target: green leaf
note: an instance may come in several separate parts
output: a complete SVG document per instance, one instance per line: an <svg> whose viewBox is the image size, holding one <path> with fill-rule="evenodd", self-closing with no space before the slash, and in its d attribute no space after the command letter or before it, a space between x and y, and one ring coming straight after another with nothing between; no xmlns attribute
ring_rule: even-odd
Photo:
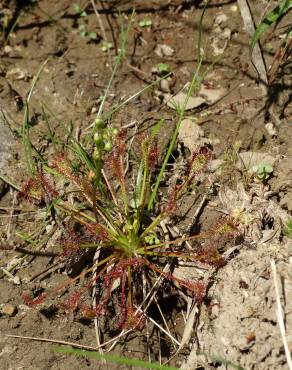
<svg viewBox="0 0 292 370"><path fill-rule="evenodd" d="M292 218L290 219L286 222L286 225L283 231L284 235L289 238L292 239Z"/></svg>
<svg viewBox="0 0 292 370"><path fill-rule="evenodd" d="M113 44L109 42L103 42L101 48L102 51L104 52L108 51L108 50L113 48Z"/></svg>
<svg viewBox="0 0 292 370"><path fill-rule="evenodd" d="M144 19L139 22L139 27L143 28L148 27L150 27L152 25L152 21L150 20Z"/></svg>
<svg viewBox="0 0 292 370"><path fill-rule="evenodd" d="M79 30L82 31L86 30L86 25L84 23L80 23L78 27Z"/></svg>
<svg viewBox="0 0 292 370"><path fill-rule="evenodd" d="M273 166L269 164L265 164L267 165L264 165L264 171L267 173L272 173L273 171Z"/></svg>
<svg viewBox="0 0 292 370"><path fill-rule="evenodd" d="M169 73L170 71L170 66L166 63L158 63L156 66L157 69L160 74Z"/></svg>
<svg viewBox="0 0 292 370"><path fill-rule="evenodd" d="M73 4L73 8L74 12L78 14L82 11L80 6L77 4Z"/></svg>
<svg viewBox="0 0 292 370"><path fill-rule="evenodd" d="M267 15L263 20L258 26L250 41L250 50L252 51L264 32L274 23L278 21L281 16L289 11L289 10L292 6L292 0L282 0L281 3L270 12Z"/></svg>
<svg viewBox="0 0 292 370"><path fill-rule="evenodd" d="M93 40L96 40L97 38L97 36L96 32L90 32L88 35L89 38Z"/></svg>
<svg viewBox="0 0 292 370"><path fill-rule="evenodd" d="M75 153L79 159L81 161L86 165L88 169L94 172L96 171L94 163L93 163L91 158L83 148L80 143L79 143L76 141L74 141L71 148Z"/></svg>
<svg viewBox="0 0 292 370"><path fill-rule="evenodd" d="M54 351L58 352L63 353L73 354L85 357L93 358L99 360L104 360L115 363L119 364L148 369L161 370L178 370L178 369L170 366L162 365L158 363L152 363L133 358L123 357L115 355L107 354L101 354L97 352L92 352L79 349L68 348L60 347L54 347Z"/></svg>
<svg viewBox="0 0 292 370"><path fill-rule="evenodd" d="M159 120L154 126L151 130L151 136L152 138L156 136L159 132L161 128L161 127L165 120L163 118Z"/></svg>

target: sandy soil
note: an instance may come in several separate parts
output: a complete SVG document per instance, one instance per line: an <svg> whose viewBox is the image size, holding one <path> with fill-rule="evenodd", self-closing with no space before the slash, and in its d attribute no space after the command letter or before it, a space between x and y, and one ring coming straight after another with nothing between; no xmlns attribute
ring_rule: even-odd
<svg viewBox="0 0 292 370"><path fill-rule="evenodd" d="M289 132L291 124L291 59L284 60L274 77L273 83L264 92L249 56L249 42L236 1L211 1L204 19L202 33L205 71L220 56L203 83L193 107L187 111L188 121L182 125L176 150L178 164L191 151L204 143L212 148L214 169L210 178L214 186L193 226L192 220L207 190L203 186L180 205L179 213L183 215L188 210L185 218L180 218L175 224L183 234L188 229L207 230L224 215L238 217L243 237L235 246L225 246L221 252L229 255L228 263L216 272L208 268L206 274L211 275L208 294L196 314L192 331L183 348L176 354L178 347L151 325L141 332L134 332L120 341L112 352L126 356L155 361L170 361L170 365L185 369L288 369L276 314L276 297L271 262L275 260L288 343L292 349L292 275L291 271L292 243L283 233L283 228L292 211L292 147ZM24 150L18 133L22 126L26 95L41 64L46 61L30 102L31 139L41 151L50 153L52 149L41 107L44 103L69 130L71 121L79 136L92 123L111 74L110 67L118 46L120 15L127 23L134 7L133 26L128 38L126 59L116 74L104 110L124 100L157 79L155 69L159 63L166 63L173 74L168 80L155 85L113 115L112 124L117 127L126 126L147 128L163 117L166 121L158 143L162 153L167 146L175 125L175 111L167 104L170 94L176 95L191 78L196 64L199 20L203 7L201 1L133 1L119 0L96 2L107 39L114 47L107 52L100 50L104 36L90 2L85 7L86 17L76 14L71 1L42 0L21 2L4 0L0 5L0 18L8 24L5 32L1 31L0 90L0 174L20 188L26 177ZM23 292L55 287L67 278L63 269L35 277L56 262L50 257L25 257L13 251L0 251L0 313L0 366L2 370L95 369L131 368L123 365L101 364L95 360L55 353L50 343L10 338L6 334L48 338L95 347L96 341L93 321L82 318L78 313L68 314L57 309L51 301L43 308L30 309L22 299ZM17 232L31 232L36 230L40 216L19 215L28 205L18 198L16 189L0 179L0 227L1 243L17 244ZM182 314L187 308L176 295L165 298L164 304L168 309L168 319L175 337L181 341L185 326ZM278 27L267 32L262 41L266 65L271 65L290 16L283 18ZM248 171L251 159L256 164L266 160L274 165L272 175L264 184ZM47 229L37 235L48 249L53 248L56 231ZM252 13L256 21L262 18L267 1L250 1ZM50 124L54 133L64 137L64 127L51 114ZM192 267L178 272L188 277L205 272ZM79 27L83 21L87 33L83 38ZM144 27L138 22L151 19L151 26ZM10 35L7 31L17 21L16 27ZM95 32L97 37L89 38L90 32ZM106 339L112 337L110 332L104 334ZM5 273L10 267L11 275Z"/></svg>

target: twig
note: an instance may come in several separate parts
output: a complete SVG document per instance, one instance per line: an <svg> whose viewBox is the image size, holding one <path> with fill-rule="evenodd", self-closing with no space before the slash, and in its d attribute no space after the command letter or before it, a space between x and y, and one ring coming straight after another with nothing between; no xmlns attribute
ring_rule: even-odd
<svg viewBox="0 0 292 370"><path fill-rule="evenodd" d="M70 346L77 348L94 351L95 351L98 349L95 347L83 345L73 342L69 342L61 340L47 338L35 337L26 336L16 335L6 334L5 336L9 337L10 338L14 338L25 339L35 341L45 342L58 344Z"/></svg>
<svg viewBox="0 0 292 370"><path fill-rule="evenodd" d="M23 254L35 256L50 257L56 257L60 255L60 254L57 253L52 251L35 251L29 250L25 248L18 246L12 246L1 243L0 246L0 250L14 251Z"/></svg>
<svg viewBox="0 0 292 370"><path fill-rule="evenodd" d="M161 274L157 279L154 284L151 288L150 290L144 298L142 302L139 307L136 308L134 315L135 315L139 312L141 312L145 313L146 312L154 297L163 277ZM108 351L112 350L116 344L119 338L126 335L134 329L130 329L126 331L123 329L121 333L116 337L102 344L102 346L106 346L108 344L113 342L113 343ZM170 264L168 264L164 267L163 272L169 271ZM142 308L146 302L148 302L147 303L143 309L142 311Z"/></svg>
<svg viewBox="0 0 292 370"><path fill-rule="evenodd" d="M43 279L47 276L55 271L64 267L65 263L63 262L58 262L54 264L45 269L38 273L32 276L29 280L29 282L31 282L35 280L36 278Z"/></svg>
<svg viewBox="0 0 292 370"><path fill-rule="evenodd" d="M157 296L154 296L154 300L160 314L166 329L168 330L166 331L170 334L168 335L171 335L169 327L163 313L158 301L156 297Z"/></svg>
<svg viewBox="0 0 292 370"><path fill-rule="evenodd" d="M99 352L102 356L103 352L103 349L101 348L100 333L100 326L99 321L97 316L95 316L94 319L94 323L96 338L97 345L99 349ZM97 305L96 288L97 269L95 268L94 268L93 275L93 280L95 283L93 287L92 294L92 305L94 310L96 310ZM100 254L100 249L97 249L94 255L93 262L94 266L97 262L99 258ZM103 362L104 364L104 359Z"/></svg>
<svg viewBox="0 0 292 370"><path fill-rule="evenodd" d="M280 299L279 289L277 279L277 273L275 263L273 259L270 261L271 265L271 269L272 271L275 290L276 298L277 309L276 310L276 314L281 335L285 351L288 366L290 370L292 370L292 362L291 353L289 349L286 336L286 332L284 322L284 317Z"/></svg>
<svg viewBox="0 0 292 370"><path fill-rule="evenodd" d="M96 7L95 2L94 0L91 0L91 3L94 11L98 20L99 25L101 30L102 36L105 42L108 43L108 42L104 26L100 15ZM108 47L107 51L109 64L111 67L111 57L110 52Z"/></svg>
<svg viewBox="0 0 292 370"><path fill-rule="evenodd" d="M180 342L178 341L169 333L159 324L152 318L150 317L147 318L156 326L165 334L175 343L179 346L180 346ZM143 310L138 307L137 306L136 311L144 313Z"/></svg>
<svg viewBox="0 0 292 370"><path fill-rule="evenodd" d="M118 203L114 193L111 186L110 182L108 180L106 173L104 169L101 170L103 171L101 171L106 184L111 196L114 203L118 208ZM120 213L119 214L120 221L122 221L122 217Z"/></svg>
<svg viewBox="0 0 292 370"><path fill-rule="evenodd" d="M17 197L17 195L14 191L13 195L12 208L9 215L9 218L6 231L6 239L9 240L11 235L11 230L12 220L14 215L14 211L15 211L14 207L16 203Z"/></svg>
<svg viewBox="0 0 292 370"><path fill-rule="evenodd" d="M268 93L266 87L268 82L265 64L260 47L258 42L257 42L252 52L252 62L255 67L260 78L260 82L264 93ZM254 24L250 10L247 0L238 0L238 4L244 24L244 26L250 37L254 34L255 30Z"/></svg>

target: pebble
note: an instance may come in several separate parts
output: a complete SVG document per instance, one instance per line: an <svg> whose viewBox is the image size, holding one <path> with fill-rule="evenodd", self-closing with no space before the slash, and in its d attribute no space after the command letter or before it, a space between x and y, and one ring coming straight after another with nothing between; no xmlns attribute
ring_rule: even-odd
<svg viewBox="0 0 292 370"><path fill-rule="evenodd" d="M168 93L172 92L171 91L169 84L169 81L165 79L163 79L162 81L161 79L160 86L161 91Z"/></svg>
<svg viewBox="0 0 292 370"><path fill-rule="evenodd" d="M17 313L17 307L11 304L4 304L1 309L2 314L4 314L4 315L12 317L13 316Z"/></svg>

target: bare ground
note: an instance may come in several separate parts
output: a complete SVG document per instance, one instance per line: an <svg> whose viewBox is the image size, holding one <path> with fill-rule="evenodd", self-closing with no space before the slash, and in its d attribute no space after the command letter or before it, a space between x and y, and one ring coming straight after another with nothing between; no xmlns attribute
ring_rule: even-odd
<svg viewBox="0 0 292 370"><path fill-rule="evenodd" d="M292 210L292 149L289 131L291 124L291 65L288 58L279 69L266 94L259 83L257 73L249 58L248 40L236 1L212 1L203 23L204 68L208 68L217 55L222 55L204 80L200 98L205 100L201 105L187 111L192 123L181 126L177 156L205 142L212 147L215 159L220 160L220 166L215 170L216 192L208 196L206 204L196 221L204 231L224 214L239 218L245 240L233 248L228 263L214 274L207 298L197 313L192 335L178 355L172 358L178 348L150 325L151 336L135 332L120 342L114 351L127 356L154 361L171 359L170 364L185 369L230 369L234 367L248 369L288 369L276 314L275 286L271 269L271 260L275 260L289 348L292 346L291 286L291 239L283 236L282 229ZM16 1L4 1L0 8L10 26L18 19L16 30L3 43L0 65L0 108L1 145L0 173L20 187L26 176L23 149L17 133L23 120L23 103L33 78L43 61L48 60L33 93L30 109L32 140L45 151L51 151L41 107L44 102L66 126L72 121L80 134L91 124L110 76L108 53L101 51L102 32L93 9L88 4L86 20L88 32L97 32L96 40L81 37L78 28L79 16L74 12L71 1L40 0L24 5ZM162 101L167 94L176 94L190 80L196 63L199 18L203 8L199 1L150 1L111 1L98 8L108 38L114 45L109 53L113 59L119 36L119 13L128 19L135 6L134 25L128 40L127 58L115 77L105 109L136 93L156 78L153 69L158 63L167 63L174 74L166 85L160 84L145 92L113 116L112 123L118 127L130 124L147 127L163 117L166 121L161 137L161 149L166 146L175 124L175 111ZM54 312L49 303L46 310L28 308L23 302L22 295L24 291L56 286L67 277L59 270L36 279L30 280L55 262L52 258L26 258L23 262L15 252L1 251L1 268L6 270L15 262L20 266L12 270L13 276L2 273L0 281L0 347L1 369L95 369L99 366L96 360L58 354L52 350L51 344L7 337L6 334L50 338L94 346L96 342L93 322L61 311ZM14 244L17 231L33 231L38 218L19 216L19 208L25 209L13 187L1 182L0 219L1 240ZM269 161L273 161L273 174L264 185L240 166L239 153L249 153L260 162L258 154L270 155ZM271 64L289 19L289 14L274 31L268 31L262 43L267 67ZM185 310L178 299L171 296L165 304L173 307L169 320L174 320L173 333L180 341L184 328L181 312ZM255 20L261 19L267 1L249 1ZM177 225L183 232L190 223L202 198L203 193L189 211L185 219ZM58 121L51 117L50 123L57 134L64 135L64 130ZM139 20L151 20L152 27L139 27ZM99 367L125 369L130 367L108 364ZM40 240L53 235L47 230L39 234ZM12 304L14 312L5 314L2 309ZM188 204L181 204L181 212L188 208ZM194 268L195 275L205 273ZM187 278L193 273L186 270Z"/></svg>

